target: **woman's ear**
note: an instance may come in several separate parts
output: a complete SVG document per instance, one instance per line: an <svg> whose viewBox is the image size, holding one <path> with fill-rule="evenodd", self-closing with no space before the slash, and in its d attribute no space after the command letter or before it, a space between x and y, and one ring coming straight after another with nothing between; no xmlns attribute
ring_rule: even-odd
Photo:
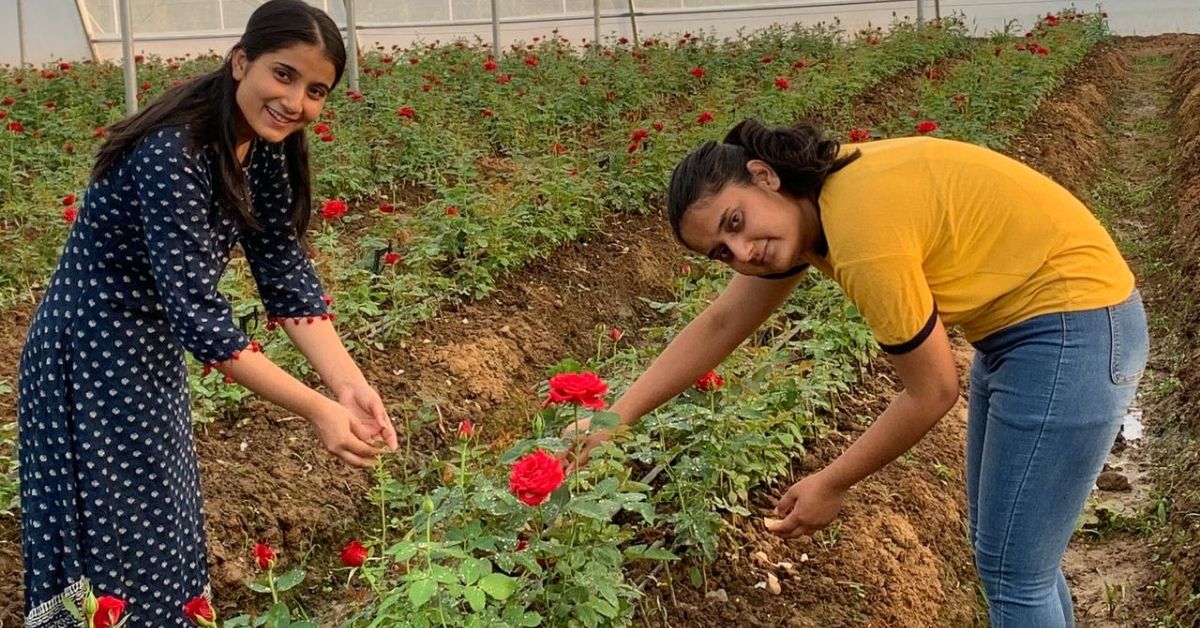
<svg viewBox="0 0 1200 628"><path fill-rule="evenodd" d="M232 51L230 61L233 79L240 82L246 76L246 69L248 65L248 59L244 49L239 47Z"/></svg>
<svg viewBox="0 0 1200 628"><path fill-rule="evenodd" d="M780 180L774 169L766 162L762 160L754 159L747 162L746 167L750 175L753 185L761 185L772 191L778 191L780 188Z"/></svg>

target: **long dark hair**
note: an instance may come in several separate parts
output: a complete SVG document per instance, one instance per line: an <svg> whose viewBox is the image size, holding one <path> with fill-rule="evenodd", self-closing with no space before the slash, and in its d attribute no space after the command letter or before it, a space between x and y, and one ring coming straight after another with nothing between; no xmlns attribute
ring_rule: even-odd
<svg viewBox="0 0 1200 628"><path fill-rule="evenodd" d="M237 82L232 73L233 52L243 50L250 63L261 55L299 44L319 46L336 69L335 84L341 79L346 61L346 52L338 27L326 13L299 0L269 0L253 12L239 41L231 50L221 68L171 89L143 110L112 125L109 137L99 149L91 177L96 180L105 174L145 138L162 127L186 126L194 149L211 146L216 152L216 194L240 224L252 228L260 228L252 213L244 174L236 156L236 124L240 112L236 99ZM292 194L292 225L302 240L311 215L312 197L308 149L305 132L301 129L289 135L283 142Z"/></svg>
<svg viewBox="0 0 1200 628"><path fill-rule="evenodd" d="M684 214L697 202L720 193L728 183L751 185L752 179L746 165L749 160L763 160L779 175L783 191L794 197L810 199L815 203L825 179L862 155L858 151L839 157L840 142L826 136L822 130L812 123L802 122L790 127L768 127L754 119L747 119L732 128L721 143L709 141L685 157L674 169L668 189L667 208L668 219L677 240L682 241L681 224Z"/></svg>

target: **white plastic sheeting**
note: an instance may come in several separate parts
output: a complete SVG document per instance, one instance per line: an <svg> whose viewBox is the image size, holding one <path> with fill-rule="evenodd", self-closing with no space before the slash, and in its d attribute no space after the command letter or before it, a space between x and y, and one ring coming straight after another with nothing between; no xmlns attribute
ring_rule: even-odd
<svg viewBox="0 0 1200 628"><path fill-rule="evenodd" d="M808 0L760 2L749 0L635 0L639 35L703 30L727 36L777 23L838 21L849 31L889 23L896 17L916 17L917 0ZM120 35L116 20L118 0L0 0L0 63L16 63L20 57L16 6L23 1L26 61L40 63L57 59L120 59ZM167 56L227 50L260 0L131 0L137 51ZM407 45L414 41L446 41L461 37L491 41L491 0L355 0L360 42L365 49L377 43ZM577 43L593 37L592 0L497 0L501 21L501 44L548 34L554 28ZM1200 0L1109 0L1102 3L1115 33L1144 35L1166 32L1200 32ZM1016 20L1019 28L1031 24L1036 16L1074 5L1090 11L1096 3L1061 0L940 0L942 15L962 14L980 35ZM601 32L606 36L631 36L627 0L600 0ZM340 24L346 22L343 0L306 0L327 10ZM925 17L934 15L934 0L923 0Z"/></svg>

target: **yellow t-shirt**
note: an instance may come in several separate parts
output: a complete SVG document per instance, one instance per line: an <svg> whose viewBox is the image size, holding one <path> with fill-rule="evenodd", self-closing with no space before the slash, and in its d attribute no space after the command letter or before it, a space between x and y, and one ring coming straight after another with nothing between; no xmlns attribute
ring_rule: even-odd
<svg viewBox="0 0 1200 628"><path fill-rule="evenodd" d="M827 179L819 196L820 214L829 254L818 266L838 282L864 316L884 350L900 354L920 344L939 315L946 327L958 325L972 342L1001 329L1041 314L1091 309L1118 304L1131 294L1135 279L1107 231L1078 199L1047 177L1017 161L983 147L937 138L915 137L846 145L842 153L858 149L863 155Z"/></svg>

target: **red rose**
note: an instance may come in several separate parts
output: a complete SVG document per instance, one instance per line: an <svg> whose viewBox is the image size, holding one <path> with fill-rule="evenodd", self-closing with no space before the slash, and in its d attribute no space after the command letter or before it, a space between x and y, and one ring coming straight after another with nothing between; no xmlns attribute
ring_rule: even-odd
<svg viewBox="0 0 1200 628"><path fill-rule="evenodd" d="M589 78L586 76L580 76L578 80L579 85L583 86L587 86L589 83Z"/></svg>
<svg viewBox="0 0 1200 628"><path fill-rule="evenodd" d="M485 108L481 110L481 114L485 117L489 118L494 116L494 112L489 108Z"/></svg>
<svg viewBox="0 0 1200 628"><path fill-rule="evenodd" d="M705 76L705 71L700 67L698 66L693 68L690 72L693 76L697 78L701 78Z"/></svg>
<svg viewBox="0 0 1200 628"><path fill-rule="evenodd" d="M47 80L57 78L58 74L51 70L42 70L40 74L42 78L47 79Z"/></svg>
<svg viewBox="0 0 1200 628"><path fill-rule="evenodd" d="M387 265L393 265L397 263L400 259L400 255L395 252L388 252L383 255L382 261Z"/></svg>
<svg viewBox="0 0 1200 628"><path fill-rule="evenodd" d="M355 102L361 101L363 99L363 95L360 91L348 90L348 97L350 101Z"/></svg>
<svg viewBox="0 0 1200 628"><path fill-rule="evenodd" d="M450 206L445 209L444 214L451 217L456 217L460 215L458 208L454 206Z"/></svg>
<svg viewBox="0 0 1200 628"><path fill-rule="evenodd" d="M410 106L405 106L398 109L397 116L410 119L415 119L415 110Z"/></svg>
<svg viewBox="0 0 1200 628"><path fill-rule="evenodd" d="M937 130L939 126L937 122L930 120L923 120L916 125L916 132L923 134L927 134Z"/></svg>
<svg viewBox="0 0 1200 628"><path fill-rule="evenodd" d="M25 127L19 122L15 121L10 123L5 127L8 131L16 133L20 133L25 131Z"/></svg>
<svg viewBox="0 0 1200 628"><path fill-rule="evenodd" d="M530 506L536 506L544 502L565 480L565 473L559 460L541 450L537 450L520 459L514 464L510 476L510 491L522 502Z"/></svg>
<svg viewBox="0 0 1200 628"><path fill-rule="evenodd" d="M93 133L93 138L101 138L106 137L108 133L106 127L96 127Z"/></svg>
<svg viewBox="0 0 1200 628"><path fill-rule="evenodd" d="M498 65L493 58L489 58L483 63L483 68L485 71L492 72L498 70Z"/></svg>
<svg viewBox="0 0 1200 628"><path fill-rule="evenodd" d="M637 129L632 133L631 141L638 142L648 137L649 135L649 131L645 129Z"/></svg>
<svg viewBox="0 0 1200 628"><path fill-rule="evenodd" d="M347 213L348 207L346 203L339 199L333 199L325 202L322 206L320 213L323 218L328 219L335 219L340 217Z"/></svg>
<svg viewBox="0 0 1200 628"><path fill-rule="evenodd" d="M187 619L199 625L212 625L215 620L215 614L210 602L205 596L195 596L183 605L183 611Z"/></svg>
<svg viewBox="0 0 1200 628"><path fill-rule="evenodd" d="M110 628L118 623L125 608L125 602L118 598L111 596L101 596L96 599L97 607L93 620L93 626L96 628Z"/></svg>
<svg viewBox="0 0 1200 628"><path fill-rule="evenodd" d="M707 111L704 111L698 115L697 120L697 124L702 125L712 122L714 118L713 114Z"/></svg>
<svg viewBox="0 0 1200 628"><path fill-rule="evenodd" d="M864 142L870 140L870 131L867 129L857 128L855 129L851 129L849 133L849 138L850 142Z"/></svg>
<svg viewBox="0 0 1200 628"><path fill-rule="evenodd" d="M584 406L596 410L601 410L606 407L606 403L602 397L607 393L608 387L606 383L593 372L587 371L580 373L561 373L550 378L549 383L549 395L543 405L545 407L552 404L571 403Z"/></svg>
<svg viewBox="0 0 1200 628"><path fill-rule="evenodd" d="M505 74L497 77L497 83L502 85L507 84L511 81L513 75L509 74Z"/></svg>
<svg viewBox="0 0 1200 628"><path fill-rule="evenodd" d="M12 97L5 97L0 103L4 106L10 106L15 103L15 99Z"/></svg>
<svg viewBox="0 0 1200 628"><path fill-rule="evenodd" d="M530 67L535 68L539 66L539 60L534 56L526 56L523 60L524 64Z"/></svg>
<svg viewBox="0 0 1200 628"><path fill-rule="evenodd" d="M655 131L656 131L660 132L664 130L665 126L662 122L657 122L652 125Z"/></svg>
<svg viewBox="0 0 1200 628"><path fill-rule="evenodd" d="M409 60L410 65L415 65L419 64L419 58L415 57L411 57Z"/></svg>
<svg viewBox="0 0 1200 628"><path fill-rule="evenodd" d="M326 133L320 136L320 140L323 142L334 142L334 136L330 133Z"/></svg>
<svg viewBox="0 0 1200 628"><path fill-rule="evenodd" d="M351 540L343 549L340 554L340 559L343 566L353 568L362 566L365 562L369 554L368 549L358 540Z"/></svg>
<svg viewBox="0 0 1200 628"><path fill-rule="evenodd" d="M776 77L774 81L774 85L781 90L788 90L790 87L790 80L785 77Z"/></svg>
<svg viewBox="0 0 1200 628"><path fill-rule="evenodd" d="M704 392L715 391L721 389L725 383L723 379L715 370L711 370L695 381L695 387L699 390Z"/></svg>
<svg viewBox="0 0 1200 628"><path fill-rule="evenodd" d="M395 207L389 203L385 202L381 202L378 207L378 210L382 213L389 214L394 213Z"/></svg>
<svg viewBox="0 0 1200 628"><path fill-rule="evenodd" d="M73 194L68 194L61 199L61 205L66 206L74 205L76 202L76 196Z"/></svg>
<svg viewBox="0 0 1200 628"><path fill-rule="evenodd" d="M465 440L473 436L475 428L472 420L468 418L461 421L458 427L458 435L460 439Z"/></svg>
<svg viewBox="0 0 1200 628"><path fill-rule="evenodd" d="M268 545L264 543L257 543L252 550L252 556L256 559L257 563L261 569L266 570L271 568L277 560L276 552Z"/></svg>
<svg viewBox="0 0 1200 628"><path fill-rule="evenodd" d="M66 223L74 223L78 216L78 210L74 206L70 206L63 209L63 213L62 214L63 218Z"/></svg>

